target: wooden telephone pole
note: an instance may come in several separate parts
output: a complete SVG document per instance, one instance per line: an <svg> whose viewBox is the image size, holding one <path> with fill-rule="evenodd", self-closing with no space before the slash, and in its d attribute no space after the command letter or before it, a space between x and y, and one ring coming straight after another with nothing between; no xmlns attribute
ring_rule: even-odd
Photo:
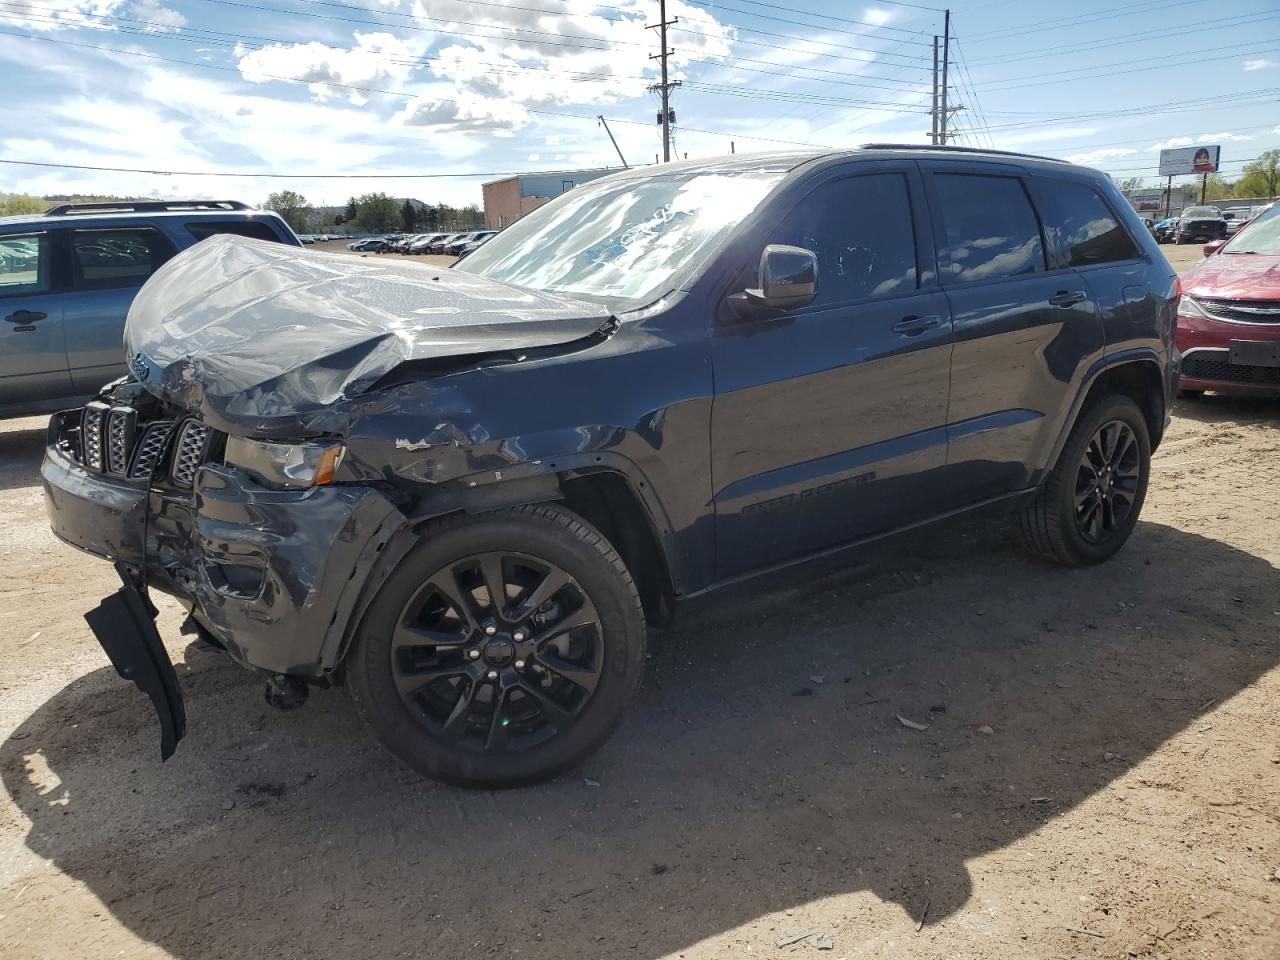
<svg viewBox="0 0 1280 960"><path fill-rule="evenodd" d="M674 116L670 106L670 90L680 85L679 81L671 82L668 78L668 57L674 52L667 47L667 28L679 22L677 17L668 21L666 15L666 0L659 0L660 19L658 24L647 25L646 29L655 29L659 30L660 54L650 55L650 60L657 59L661 61L661 82L650 86L649 89L659 91L661 96L661 111L657 120L662 129L663 153L663 162L669 162L671 150L671 128Z"/></svg>

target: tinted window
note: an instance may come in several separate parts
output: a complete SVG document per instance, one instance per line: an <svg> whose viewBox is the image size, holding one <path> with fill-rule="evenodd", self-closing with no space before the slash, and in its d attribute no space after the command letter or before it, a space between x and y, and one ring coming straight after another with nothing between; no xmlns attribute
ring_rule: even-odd
<svg viewBox="0 0 1280 960"><path fill-rule="evenodd" d="M771 234L767 242L793 245L813 251L819 259L818 292L814 304L819 306L847 301L883 297L917 289L917 263L909 193L905 178L899 174L875 174L852 177L823 185L803 199Z"/></svg>
<svg viewBox="0 0 1280 960"><path fill-rule="evenodd" d="M171 242L156 230L150 228L71 230L71 248L74 287L78 289L100 289L139 286L176 252Z"/></svg>
<svg viewBox="0 0 1280 960"><path fill-rule="evenodd" d="M1094 189L1084 184L1053 180L1036 180L1033 187L1047 236L1053 240L1067 267L1130 259L1137 253L1129 236Z"/></svg>
<svg viewBox="0 0 1280 960"><path fill-rule="evenodd" d="M13 296L45 292L49 287L49 276L48 235L44 233L0 236L0 296Z"/></svg>
<svg viewBox="0 0 1280 960"><path fill-rule="evenodd" d="M1036 217L1020 181L1011 177L945 174L934 177L945 231L945 244L941 253L953 279L967 282L1011 277L1043 271L1045 266L1042 242Z"/></svg>
<svg viewBox="0 0 1280 960"><path fill-rule="evenodd" d="M210 220L193 222L186 224L187 229L198 241L217 234L231 234L264 240L280 242L280 238L270 225L262 221L249 220L215 221Z"/></svg>

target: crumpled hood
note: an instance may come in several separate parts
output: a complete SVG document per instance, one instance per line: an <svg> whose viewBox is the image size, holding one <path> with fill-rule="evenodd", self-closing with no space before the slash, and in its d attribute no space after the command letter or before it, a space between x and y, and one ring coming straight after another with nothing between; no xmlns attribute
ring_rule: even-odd
<svg viewBox="0 0 1280 960"><path fill-rule="evenodd" d="M1218 253L1201 261L1183 279L1183 293L1194 297L1253 300L1280 300L1280 256L1264 254L1240 254Z"/></svg>
<svg viewBox="0 0 1280 960"><path fill-rule="evenodd" d="M610 312L601 306L522 289L458 271L395 260L323 253L223 234L204 240L173 258L144 285L131 306L125 330L126 355L131 372L155 394L196 412L215 425L266 426L362 393L396 367L410 361L471 357L552 347L592 336L610 321Z"/></svg>

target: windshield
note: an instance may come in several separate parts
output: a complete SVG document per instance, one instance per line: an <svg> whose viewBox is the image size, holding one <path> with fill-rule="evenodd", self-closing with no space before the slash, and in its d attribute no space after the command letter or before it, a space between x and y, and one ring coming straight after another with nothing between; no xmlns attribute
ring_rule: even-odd
<svg viewBox="0 0 1280 960"><path fill-rule="evenodd" d="M1221 253L1238 254L1280 254L1280 204L1264 212L1244 226L1222 249Z"/></svg>
<svg viewBox="0 0 1280 960"><path fill-rule="evenodd" d="M1184 210L1182 214L1182 218L1219 218L1221 215L1218 209L1210 207L1192 207Z"/></svg>
<svg viewBox="0 0 1280 960"><path fill-rule="evenodd" d="M458 269L534 290L614 300L645 302L667 290L676 271L698 264L730 230L747 216L796 163L792 161L742 168L710 168L590 183L574 188L499 233L459 264Z"/></svg>

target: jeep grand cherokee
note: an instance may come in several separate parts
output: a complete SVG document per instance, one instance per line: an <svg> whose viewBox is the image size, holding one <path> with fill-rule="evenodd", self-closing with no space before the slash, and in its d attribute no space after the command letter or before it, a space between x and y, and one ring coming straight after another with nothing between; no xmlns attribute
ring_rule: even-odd
<svg viewBox="0 0 1280 960"><path fill-rule="evenodd" d="M1151 236L1105 175L1059 162L992 152L883 145L836 153L745 156L627 171L575 188L513 224L452 270L335 256L237 238L214 238L174 257L146 285L130 310L126 338L131 373L87 406L53 417L43 472L52 527L64 541L115 562L125 585L86 617L116 666L156 702L166 756L185 729L181 694L144 597L149 586L176 596L190 612L187 628L268 677L268 699L296 706L310 684L344 682L379 739L411 765L445 781L502 786L554 776L603 743L640 682L648 624L669 619L674 600L978 507L1005 504L1034 552L1068 566L1101 563L1117 551L1134 530L1178 373L1172 338L1179 283Z"/></svg>

